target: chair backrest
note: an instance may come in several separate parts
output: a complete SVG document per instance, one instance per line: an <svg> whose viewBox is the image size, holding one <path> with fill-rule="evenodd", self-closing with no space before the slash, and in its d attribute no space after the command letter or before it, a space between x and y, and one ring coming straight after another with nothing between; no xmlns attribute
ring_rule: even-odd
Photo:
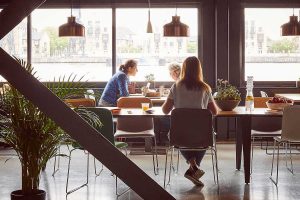
<svg viewBox="0 0 300 200"><path fill-rule="evenodd" d="M261 97L268 97L267 93L264 91L260 91L261 95Z"/></svg>
<svg viewBox="0 0 300 200"><path fill-rule="evenodd" d="M271 132L280 130L281 128L282 121L281 118L277 117L269 118L271 117L252 117L252 121L251 126L252 124L252 130L260 131L265 132ZM270 99L272 99L272 97L254 97L254 107L257 108L267 108L266 102Z"/></svg>
<svg viewBox="0 0 300 200"><path fill-rule="evenodd" d="M74 107L80 107L78 106L89 107L95 107L96 103L95 105L95 101L94 99L80 98L78 99L65 99L64 102Z"/></svg>
<svg viewBox="0 0 300 200"><path fill-rule="evenodd" d="M114 145L115 144L114 139L114 130L113 117L111 111L105 108L95 107L89 107L91 108L87 108L87 110L94 112L99 118L102 124L102 126L98 128L97 129L99 133L100 133L108 140Z"/></svg>
<svg viewBox="0 0 300 200"><path fill-rule="evenodd" d="M289 106L284 108L283 112L282 125L282 136L281 134L282 139L285 139L293 141L300 141L300 105L292 105L294 106Z"/></svg>
<svg viewBox="0 0 300 200"><path fill-rule="evenodd" d="M267 108L266 102L271 99L273 98L271 97L254 97L254 107L257 108Z"/></svg>
<svg viewBox="0 0 300 200"><path fill-rule="evenodd" d="M152 107L152 103L150 99L146 97L122 97L118 99L117 103L117 107L122 108L141 108L141 103L149 103L149 107Z"/></svg>
<svg viewBox="0 0 300 200"><path fill-rule="evenodd" d="M121 130L131 132L137 132L154 129L153 128L153 119L149 117L128 117L124 118L118 118L117 121L117 130ZM122 97L117 101L117 106L120 108L140 108L141 110L141 103L149 103L149 107L153 107L150 99L145 97Z"/></svg>
<svg viewBox="0 0 300 200"><path fill-rule="evenodd" d="M170 145L174 146L183 147L204 147L213 146L213 136L212 119L212 115L210 111L206 109L179 108L172 110L171 117L170 140Z"/></svg>

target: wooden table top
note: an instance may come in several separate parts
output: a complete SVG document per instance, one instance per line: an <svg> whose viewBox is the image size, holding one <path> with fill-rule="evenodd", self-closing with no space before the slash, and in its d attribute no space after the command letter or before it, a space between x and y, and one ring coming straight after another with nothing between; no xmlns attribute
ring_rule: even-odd
<svg viewBox="0 0 300 200"><path fill-rule="evenodd" d="M275 94L275 96L285 97L286 98L291 99L295 102L300 102L300 93L277 93L279 94Z"/></svg>
<svg viewBox="0 0 300 200"><path fill-rule="evenodd" d="M246 115L257 116L282 116L282 111L268 110L270 109L264 108L255 108L254 111L246 111L244 106L238 106L240 107L236 107L233 111L219 111L216 117L233 117ZM159 117L166 116L170 116L170 112L169 114L164 114L162 111L161 107L153 107L149 109L154 111L152 112L154 113L147 113L142 110L143 109L135 108L124 108L120 109L116 107L104 107L112 111L114 117L138 116L154 117L153 116ZM115 109L116 110L118 111L116 113Z"/></svg>

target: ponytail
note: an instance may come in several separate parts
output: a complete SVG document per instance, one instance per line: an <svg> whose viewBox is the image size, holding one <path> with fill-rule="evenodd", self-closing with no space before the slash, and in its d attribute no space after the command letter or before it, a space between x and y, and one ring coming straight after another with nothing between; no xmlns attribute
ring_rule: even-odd
<svg viewBox="0 0 300 200"><path fill-rule="evenodd" d="M121 66L120 64L119 71L124 71L125 67L125 65L123 63Z"/></svg>

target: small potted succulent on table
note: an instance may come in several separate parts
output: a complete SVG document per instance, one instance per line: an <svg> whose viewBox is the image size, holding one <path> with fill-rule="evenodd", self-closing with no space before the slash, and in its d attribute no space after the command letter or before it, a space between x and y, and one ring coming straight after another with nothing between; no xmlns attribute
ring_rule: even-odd
<svg viewBox="0 0 300 200"><path fill-rule="evenodd" d="M226 111L230 111L234 109L239 104L241 100L241 96L239 90L234 86L228 83L230 82L226 81L228 80L218 79L217 86L217 91L214 95L214 98L217 105L221 110Z"/></svg>

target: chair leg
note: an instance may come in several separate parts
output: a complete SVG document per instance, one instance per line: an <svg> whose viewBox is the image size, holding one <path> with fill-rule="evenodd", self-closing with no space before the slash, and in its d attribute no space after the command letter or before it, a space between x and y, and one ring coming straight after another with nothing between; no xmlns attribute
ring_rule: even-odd
<svg viewBox="0 0 300 200"><path fill-rule="evenodd" d="M168 152L169 148L167 148L166 151L165 166L164 179L164 189L165 187L166 183L165 185L166 181L166 177L167 167L167 162Z"/></svg>
<svg viewBox="0 0 300 200"><path fill-rule="evenodd" d="M216 185L216 180L215 175L216 177L215 170L214 157L214 152L212 148L211 149L212 162L213 170L213 174L214 182Z"/></svg>
<svg viewBox="0 0 300 200"><path fill-rule="evenodd" d="M290 158L291 168L287 167L288 170L294 175L293 167L292 156L291 149L291 145L289 141L288 145L289 143L289 152Z"/></svg>
<svg viewBox="0 0 300 200"><path fill-rule="evenodd" d="M171 153L170 163L169 170L169 174L167 186L168 185L170 184L171 170L171 163L173 163L173 152L174 148L172 148Z"/></svg>
<svg viewBox="0 0 300 200"><path fill-rule="evenodd" d="M89 152L87 155L87 178L86 183L82 184L82 185L77 187L73 189L68 191L69 178L69 174L71 161L71 155L74 150L75 150L77 149L73 149L70 151L69 158L68 167L67 176L66 191L66 193L67 195L72 193L83 187L88 185L89 167Z"/></svg>
<svg viewBox="0 0 300 200"><path fill-rule="evenodd" d="M253 170L252 171L253 167L253 148L254 150L253 145L255 141L255 137L252 138L251 149L251 160L250 164L251 166L250 170L250 174L252 174Z"/></svg>
<svg viewBox="0 0 300 200"><path fill-rule="evenodd" d="M157 138L153 137L154 141L155 155L155 156L156 157L154 161L154 155L152 151L152 154L153 160L154 174L157 175L159 174L158 163L157 148L156 139ZM156 159L156 163L155 161Z"/></svg>
<svg viewBox="0 0 300 200"><path fill-rule="evenodd" d="M219 187L219 179L218 175L219 171L218 164L217 151L216 149L212 149L212 155L214 155L215 163L213 163L213 167L214 170L214 166L215 164L215 169L216 169L215 171L213 170L214 174L214 181ZM215 179L215 173L216 172L216 182ZM213 161L213 156L212 159Z"/></svg>
<svg viewBox="0 0 300 200"><path fill-rule="evenodd" d="M271 172L271 176L270 178L273 183L277 186L278 182L278 175L279 159L279 150L280 142L278 143L277 148L277 163L276 176L276 180L274 180L272 176L273 168L274 157L275 151L275 140L274 143L274 147L273 151L274 155L273 153L272 165Z"/></svg>
<svg viewBox="0 0 300 200"><path fill-rule="evenodd" d="M176 174L178 174L179 167L179 163L180 159L179 160L180 152L178 148L177 157L177 165Z"/></svg>
<svg viewBox="0 0 300 200"><path fill-rule="evenodd" d="M103 170L103 165L101 162L101 168L99 172L97 172L96 161L95 156L94 158L94 172L96 176L99 176Z"/></svg>
<svg viewBox="0 0 300 200"><path fill-rule="evenodd" d="M54 163L54 167L52 175L54 178L54 176L59 169L60 165L60 157L59 155L57 159L57 156L55 156L54 160L55 158ZM60 155L60 147L59 145L58 152ZM57 169L56 166L56 161L57 163Z"/></svg>
<svg viewBox="0 0 300 200"><path fill-rule="evenodd" d="M117 198L128 192L131 188L130 187L120 193L118 191L118 178L115 174L116 191L116 194Z"/></svg>

